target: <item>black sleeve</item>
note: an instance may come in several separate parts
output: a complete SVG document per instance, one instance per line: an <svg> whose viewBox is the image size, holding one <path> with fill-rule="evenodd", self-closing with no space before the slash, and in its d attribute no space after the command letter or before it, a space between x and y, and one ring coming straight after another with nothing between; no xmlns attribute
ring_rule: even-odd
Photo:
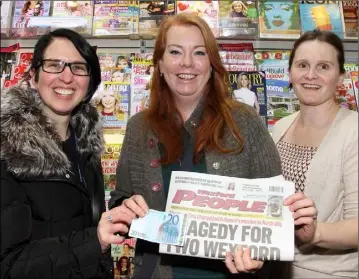
<svg viewBox="0 0 359 279"><path fill-rule="evenodd" d="M93 217L94 225L98 225L101 218L102 213L106 211L105 200L105 192L103 176L102 168L100 159L96 162L91 162L85 170L87 180L86 184L91 195L91 199L93 204L92 209L93 207Z"/></svg>
<svg viewBox="0 0 359 279"><path fill-rule="evenodd" d="M101 247L97 237L97 227L89 228L83 231L74 231L66 235L59 237L44 238L36 241L30 241L31 228L33 220L31 210L24 190L20 184L13 179L4 177L2 170L1 185L1 278L106 278L110 278L112 266L109 266L108 255L102 253Z"/></svg>

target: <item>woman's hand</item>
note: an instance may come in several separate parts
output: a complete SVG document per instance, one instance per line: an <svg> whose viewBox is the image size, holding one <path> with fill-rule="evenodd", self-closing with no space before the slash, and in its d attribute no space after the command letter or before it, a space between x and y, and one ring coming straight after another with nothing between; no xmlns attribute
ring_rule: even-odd
<svg viewBox="0 0 359 279"><path fill-rule="evenodd" d="M225 263L227 267L231 273L241 273L239 272L248 273L253 273L260 269L265 264L261 261L259 261L251 259L250 253L250 249L248 248L244 248L240 247L238 248L237 248L234 254L228 251L225 258Z"/></svg>
<svg viewBox="0 0 359 279"><path fill-rule="evenodd" d="M101 245L102 251L105 252L109 248L110 244L121 244L125 239L122 235L117 235L118 233L122 234L126 234L128 231L128 226L131 224L132 220L136 218L136 214L134 213L125 206L121 205L105 212L102 215L99 223L97 229L97 233L99 241Z"/></svg>
<svg viewBox="0 0 359 279"><path fill-rule="evenodd" d="M313 239L315 235L317 223L316 219L317 217L317 210L315 204L313 200L307 197L302 193L297 193L290 196L284 201L284 205L289 206L289 210L293 213L294 222L295 226L295 234L298 240L299 240L303 243L310 243Z"/></svg>
<svg viewBox="0 0 359 279"><path fill-rule="evenodd" d="M121 206L123 206L130 210L131 211L136 215L139 217L143 217L148 213L149 209L149 208L143 197L140 195L133 195L133 196L129 198L124 200Z"/></svg>

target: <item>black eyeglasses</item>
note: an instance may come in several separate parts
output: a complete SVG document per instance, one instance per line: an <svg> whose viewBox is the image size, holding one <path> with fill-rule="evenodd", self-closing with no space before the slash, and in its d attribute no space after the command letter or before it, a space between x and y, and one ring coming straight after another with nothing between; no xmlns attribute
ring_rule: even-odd
<svg viewBox="0 0 359 279"><path fill-rule="evenodd" d="M62 73L67 65L70 69L72 73L73 74L79 76L89 76L91 72L91 68L90 67L87 63L77 62L70 63L62 61L63 60L49 59L44 59L39 63L38 67L41 66L43 71L49 73Z"/></svg>

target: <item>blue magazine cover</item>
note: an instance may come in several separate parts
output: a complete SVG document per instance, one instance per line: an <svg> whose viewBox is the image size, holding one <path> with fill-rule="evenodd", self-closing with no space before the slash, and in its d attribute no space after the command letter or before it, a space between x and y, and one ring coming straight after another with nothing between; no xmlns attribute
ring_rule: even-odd
<svg viewBox="0 0 359 279"><path fill-rule="evenodd" d="M258 5L259 9L260 36L264 38L299 38L300 34L300 26L299 9L299 5L297 1L265 1L261 0Z"/></svg>
<svg viewBox="0 0 359 279"><path fill-rule="evenodd" d="M289 51L280 51L268 52L264 51L262 52L256 52L255 57L258 64L258 69L265 72L266 80L267 107L268 125L269 132L272 128L278 120L299 110L299 102L293 90L289 88L289 78L288 65Z"/></svg>
<svg viewBox="0 0 359 279"><path fill-rule="evenodd" d="M97 90L92 100L95 105L102 116L104 121L103 126L105 129L109 129L113 128L118 129L125 129L129 115L129 98L131 90L131 87L129 83L119 82L103 82L99 90Z"/></svg>
<svg viewBox="0 0 359 279"><path fill-rule="evenodd" d="M341 14L341 10L339 1L329 1L328 0L329 4L319 4L312 1L301 1L300 6L300 13L302 28L302 32L310 31L316 29L324 30L333 32L337 34L341 38L343 38L343 28Z"/></svg>

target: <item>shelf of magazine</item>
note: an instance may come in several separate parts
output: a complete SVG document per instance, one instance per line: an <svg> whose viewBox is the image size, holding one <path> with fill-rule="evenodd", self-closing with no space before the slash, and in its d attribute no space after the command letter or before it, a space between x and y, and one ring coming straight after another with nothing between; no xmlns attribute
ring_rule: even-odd
<svg viewBox="0 0 359 279"><path fill-rule="evenodd" d="M128 27L110 27L103 26L100 28L95 30L87 20L85 17L72 18L64 17L44 17L38 18L31 18L27 27L1 27L1 35L3 39L22 38L36 38L50 31L60 28L69 28L82 34L86 37L106 37L116 39L120 37L137 40L138 39L155 39L159 28L155 26L147 26L141 23L138 28L133 27L130 29L135 29L135 32L131 32ZM274 37L260 37L258 30L253 30L250 32L239 32L239 28L215 26L212 30L219 34L215 39L228 40L241 40L266 41L293 41L298 38ZM357 43L358 41L358 33L356 33L355 37L348 37L344 31L340 37L344 37L342 41ZM19 33L18 30L28 31L32 32L27 32ZM300 34L304 34L303 30Z"/></svg>
<svg viewBox="0 0 359 279"><path fill-rule="evenodd" d="M106 36L100 37L85 35L86 38L91 45L96 46L104 52L107 49L112 52L153 52L155 40L151 39L149 34L147 39L134 39L129 36ZM291 50L295 40L262 39L258 40L241 40L217 39L218 44L234 44L242 42L252 43L255 50ZM21 48L33 48L38 40L38 38L1 38L1 47L6 47L20 42ZM346 57L348 59L354 59L358 57L358 41L343 40Z"/></svg>
<svg viewBox="0 0 359 279"><path fill-rule="evenodd" d="M24 21L15 22L16 17L12 17L9 13L2 16L1 20L2 24L1 33L4 38L13 38L14 36L26 38L34 38L56 28L64 27L69 28L89 36L126 36L131 39L154 39L161 23L167 14L160 15L150 15L144 16L142 12L136 15L132 13L129 15L125 14L117 19L111 17L97 16L81 16L67 15L30 16ZM210 26L216 38L219 39L243 40L241 39L261 40L267 38L273 40L290 40L297 39L304 31L319 27L313 23L311 26L301 26L299 17L294 17L297 19L296 30L288 29L277 31L265 28L263 15L256 13L249 17L234 18L226 16L226 12L220 11L219 16L214 19L210 16L201 15ZM347 30L339 27L333 31L346 41L357 42L358 38L357 26ZM327 27L322 30L332 30ZM180 8L176 13L181 13ZM25 32L16 32L20 30ZM341 26L341 22L337 23Z"/></svg>

